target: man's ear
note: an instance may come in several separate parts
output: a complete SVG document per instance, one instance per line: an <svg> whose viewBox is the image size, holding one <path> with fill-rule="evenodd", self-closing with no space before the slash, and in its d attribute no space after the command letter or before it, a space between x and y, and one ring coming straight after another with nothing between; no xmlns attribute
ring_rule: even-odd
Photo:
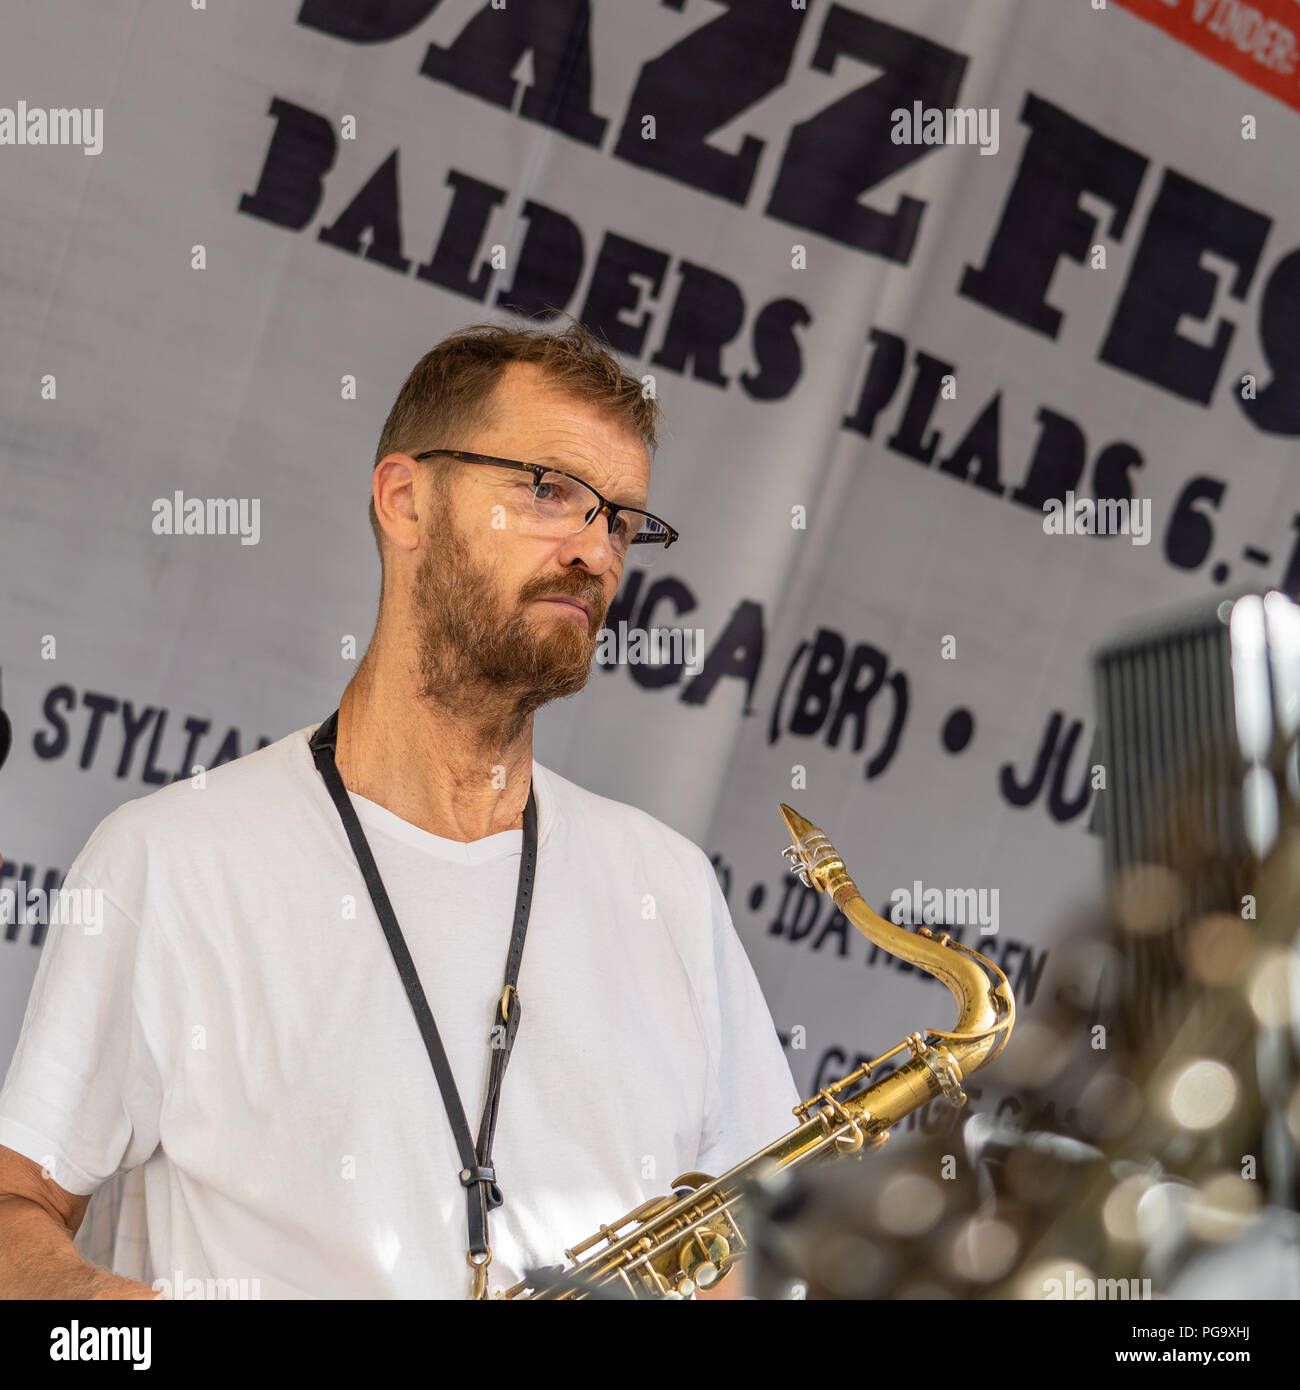
<svg viewBox="0 0 1300 1390"><path fill-rule="evenodd" d="M401 549L414 550L420 540L415 488L420 466L409 456L395 451L382 459L375 469L372 478L372 502L377 524L389 542Z"/></svg>

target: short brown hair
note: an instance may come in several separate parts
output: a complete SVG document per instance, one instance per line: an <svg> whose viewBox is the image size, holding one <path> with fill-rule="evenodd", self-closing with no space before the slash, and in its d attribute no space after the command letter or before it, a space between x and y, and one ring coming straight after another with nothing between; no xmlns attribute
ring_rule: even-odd
<svg viewBox="0 0 1300 1390"><path fill-rule="evenodd" d="M643 440L652 459L657 447L656 428L662 414L656 398L644 391L640 380L624 372L610 345L568 314L569 322L562 331L486 323L471 325L442 340L420 359L402 386L386 420L375 455L374 467L392 452L412 454L433 448L463 447L467 434L491 421L491 398L509 362L534 362L556 389L578 395L615 417ZM369 514L372 531L382 554L381 533L372 497Z"/></svg>

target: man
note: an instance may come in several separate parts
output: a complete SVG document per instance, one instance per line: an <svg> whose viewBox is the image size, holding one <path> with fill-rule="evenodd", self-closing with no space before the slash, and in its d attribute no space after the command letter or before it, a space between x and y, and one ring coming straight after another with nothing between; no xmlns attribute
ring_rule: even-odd
<svg viewBox="0 0 1300 1390"><path fill-rule="evenodd" d="M644 812L583 790L532 760L534 710L582 688L625 563L671 543L677 533L646 511L657 406L579 324L557 334L480 324L439 344L416 365L391 410L375 456L371 518L383 566L380 614L370 648L340 700L331 766L325 720L219 769L122 806L99 825L69 872L66 886L103 890L103 930L51 930L0 1107L0 1295L153 1297L151 1286L88 1266L71 1244L90 1194L113 1175L142 1165L152 1273L174 1290L242 1280L262 1297L468 1297L473 1283L499 1291L691 1171L720 1172L790 1129L797 1096L774 1027L704 852ZM497 1054L513 1033L490 1153L462 1150L410 988L422 988L469 1126L476 1131ZM530 786L535 800L534 880L515 994L502 984L523 894ZM419 983L405 985L363 857L369 853ZM612 754L636 762L649 751L635 728ZM472 1250L477 1202L486 1250Z"/></svg>

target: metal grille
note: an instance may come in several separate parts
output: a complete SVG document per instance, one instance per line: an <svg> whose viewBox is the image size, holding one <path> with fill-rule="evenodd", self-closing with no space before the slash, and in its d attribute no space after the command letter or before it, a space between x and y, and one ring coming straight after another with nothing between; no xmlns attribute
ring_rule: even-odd
<svg viewBox="0 0 1300 1390"><path fill-rule="evenodd" d="M1188 921L1211 910L1239 914L1246 868L1266 856L1284 819L1295 813L1297 781L1295 732L1300 716L1300 608L1279 592L1202 605L1116 639L1093 653L1093 669L1102 756L1108 779L1099 814L1109 882L1134 865L1155 865L1173 871L1185 896L1171 930L1148 940L1125 938L1120 996L1135 1017L1154 1024L1179 970L1182 930Z"/></svg>

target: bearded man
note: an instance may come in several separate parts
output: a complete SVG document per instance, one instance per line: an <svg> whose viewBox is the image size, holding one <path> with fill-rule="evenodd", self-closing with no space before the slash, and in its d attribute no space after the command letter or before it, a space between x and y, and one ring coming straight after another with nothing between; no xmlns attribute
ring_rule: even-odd
<svg viewBox="0 0 1300 1390"><path fill-rule="evenodd" d="M658 407L601 343L575 323L561 332L478 324L437 344L403 384L382 432L372 476L371 521L383 568L376 632L335 713L237 761L122 806L100 823L67 875L67 887L102 891L102 930L52 929L0 1103L0 1296L145 1298L240 1280L263 1298L484 1297L547 1265L596 1228L664 1192L679 1173L723 1171L789 1129L797 1095L770 1015L703 850L644 812L580 788L532 759L534 711L582 688L625 566L661 558L678 532L647 509ZM142 1169L148 1266L142 1280L89 1265L72 1244L90 1195L116 1174ZM632 727L612 756L645 757L647 745Z"/></svg>

